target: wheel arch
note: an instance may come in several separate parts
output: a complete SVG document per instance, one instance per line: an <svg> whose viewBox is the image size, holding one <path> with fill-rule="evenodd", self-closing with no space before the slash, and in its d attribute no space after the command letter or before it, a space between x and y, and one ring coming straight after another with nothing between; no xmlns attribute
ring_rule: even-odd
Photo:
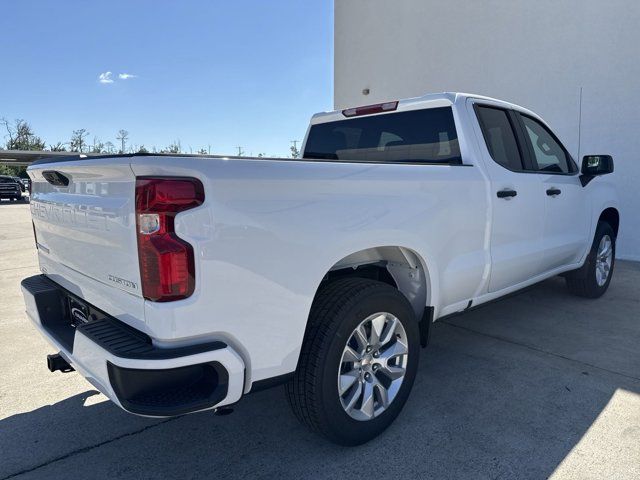
<svg viewBox="0 0 640 480"><path fill-rule="evenodd" d="M614 231L616 236L618 236L619 227L620 223L620 218L619 211L614 207L608 207L602 211L598 219L599 222L604 221L610 224Z"/></svg>
<svg viewBox="0 0 640 480"><path fill-rule="evenodd" d="M390 284L401 292L412 306L418 320L422 318L426 306L432 305L434 292L432 278L428 267L423 257L414 250L403 246L379 246L362 249L349 254L334 263L326 272L316 291L323 287L326 283L338 278L349 277L357 277L374 279Z"/></svg>

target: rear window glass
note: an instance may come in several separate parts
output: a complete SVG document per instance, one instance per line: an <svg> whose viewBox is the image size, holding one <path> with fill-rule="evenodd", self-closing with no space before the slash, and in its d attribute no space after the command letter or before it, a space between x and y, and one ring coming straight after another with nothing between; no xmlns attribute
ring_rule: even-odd
<svg viewBox="0 0 640 480"><path fill-rule="evenodd" d="M310 159L345 160L393 162L456 163L461 163L460 149L452 111L450 107L435 108L368 116L313 125L309 133L303 157Z"/></svg>

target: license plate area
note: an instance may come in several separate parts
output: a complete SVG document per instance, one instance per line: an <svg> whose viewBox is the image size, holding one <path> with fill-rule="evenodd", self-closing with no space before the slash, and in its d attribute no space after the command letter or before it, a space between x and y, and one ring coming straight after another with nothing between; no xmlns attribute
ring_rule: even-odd
<svg viewBox="0 0 640 480"><path fill-rule="evenodd" d="M93 319L90 310L89 306L85 303L74 297L70 295L67 297L69 317L70 322L73 327L77 327L83 324L89 323Z"/></svg>

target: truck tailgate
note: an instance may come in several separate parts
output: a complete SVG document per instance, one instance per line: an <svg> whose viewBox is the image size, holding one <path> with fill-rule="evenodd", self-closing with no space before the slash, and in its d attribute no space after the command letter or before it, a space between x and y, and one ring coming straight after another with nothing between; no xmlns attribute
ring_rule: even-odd
<svg viewBox="0 0 640 480"><path fill-rule="evenodd" d="M90 303L130 323L144 322L144 300L141 294L135 220L135 177L129 164L129 158L118 157L39 164L29 168L28 173L32 179L31 210L37 242L41 269L55 281Z"/></svg>

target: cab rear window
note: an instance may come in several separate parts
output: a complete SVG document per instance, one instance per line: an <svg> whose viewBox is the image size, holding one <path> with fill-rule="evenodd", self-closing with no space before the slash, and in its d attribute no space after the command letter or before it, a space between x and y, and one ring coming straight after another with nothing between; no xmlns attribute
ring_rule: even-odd
<svg viewBox="0 0 640 480"><path fill-rule="evenodd" d="M367 116L313 125L309 133L303 157L309 159L342 160L386 162L430 163L461 164L460 149L451 107L435 108Z"/></svg>

